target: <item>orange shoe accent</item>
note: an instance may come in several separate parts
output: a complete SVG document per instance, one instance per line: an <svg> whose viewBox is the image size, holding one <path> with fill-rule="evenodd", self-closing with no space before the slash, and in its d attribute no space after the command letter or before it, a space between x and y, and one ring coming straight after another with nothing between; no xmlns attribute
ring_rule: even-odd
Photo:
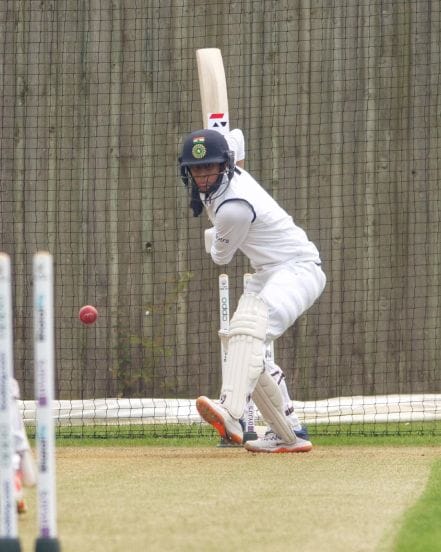
<svg viewBox="0 0 441 552"><path fill-rule="evenodd" d="M22 499L22 500L17 501L17 513L19 514L23 514L27 512L28 510L26 502Z"/></svg>
<svg viewBox="0 0 441 552"><path fill-rule="evenodd" d="M17 513L20 514L27 512L27 506L25 501L23 497L23 487L21 475L19 472L16 472L14 480L16 500L17 509Z"/></svg>
<svg viewBox="0 0 441 552"><path fill-rule="evenodd" d="M201 397L196 400L196 407L201 417L208 423L213 426L222 438L240 445L242 444L242 439L240 436L232 434L233 435L228 434L225 427L223 419L220 414L213 409L210 404L205 401L203 397Z"/></svg>
<svg viewBox="0 0 441 552"><path fill-rule="evenodd" d="M298 449L281 448L277 450L273 451L269 451L267 452L280 453L306 453L311 451L312 450L312 446L303 446L305 447L297 448Z"/></svg>

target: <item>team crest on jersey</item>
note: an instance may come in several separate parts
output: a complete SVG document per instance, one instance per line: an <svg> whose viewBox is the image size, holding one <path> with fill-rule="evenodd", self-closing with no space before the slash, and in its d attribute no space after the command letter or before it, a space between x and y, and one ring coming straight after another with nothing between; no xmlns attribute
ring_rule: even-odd
<svg viewBox="0 0 441 552"><path fill-rule="evenodd" d="M207 152L206 147L204 143L206 139L202 136L194 138L193 143L192 154L195 159L202 159L206 156Z"/></svg>

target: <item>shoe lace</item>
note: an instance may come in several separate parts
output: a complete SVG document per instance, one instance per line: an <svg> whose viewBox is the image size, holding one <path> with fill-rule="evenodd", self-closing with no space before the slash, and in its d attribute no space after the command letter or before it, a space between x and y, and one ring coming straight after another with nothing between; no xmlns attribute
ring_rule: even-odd
<svg viewBox="0 0 441 552"><path fill-rule="evenodd" d="M265 433L264 435L264 439L268 441L277 440L281 440L281 439L273 430L269 428ZM298 438L305 439L308 437L304 435L297 435L297 434L298 433L294 432Z"/></svg>
<svg viewBox="0 0 441 552"><path fill-rule="evenodd" d="M279 439L278 435L271 429L269 429L265 432L264 439L269 441L274 440L279 440Z"/></svg>

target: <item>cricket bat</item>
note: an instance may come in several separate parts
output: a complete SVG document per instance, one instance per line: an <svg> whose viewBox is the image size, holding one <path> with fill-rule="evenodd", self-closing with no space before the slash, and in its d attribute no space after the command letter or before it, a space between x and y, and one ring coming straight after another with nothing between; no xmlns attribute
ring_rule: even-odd
<svg viewBox="0 0 441 552"><path fill-rule="evenodd" d="M203 48L196 51L197 66L200 91L203 123L203 128L216 130L225 135L230 132L229 123L228 98L224 66L221 51L217 48Z"/></svg>

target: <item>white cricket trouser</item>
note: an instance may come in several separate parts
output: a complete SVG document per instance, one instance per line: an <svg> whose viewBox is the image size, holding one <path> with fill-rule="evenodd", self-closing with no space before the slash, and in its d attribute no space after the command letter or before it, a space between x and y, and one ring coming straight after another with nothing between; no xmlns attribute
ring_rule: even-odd
<svg viewBox="0 0 441 552"><path fill-rule="evenodd" d="M320 266L313 262L295 262L291 261L282 265L276 269L254 273L247 283L246 291L258 294L265 302L269 310L269 321L266 340L271 341L281 336L303 313L309 309L322 293L326 284L326 277Z"/></svg>
<svg viewBox="0 0 441 552"><path fill-rule="evenodd" d="M13 378L11 383L12 389L13 398L12 409L12 428L14 439L14 446L15 452L19 453L29 448L29 443L27 438L23 421L19 408L18 402L17 402L20 396L20 392L18 382Z"/></svg>

